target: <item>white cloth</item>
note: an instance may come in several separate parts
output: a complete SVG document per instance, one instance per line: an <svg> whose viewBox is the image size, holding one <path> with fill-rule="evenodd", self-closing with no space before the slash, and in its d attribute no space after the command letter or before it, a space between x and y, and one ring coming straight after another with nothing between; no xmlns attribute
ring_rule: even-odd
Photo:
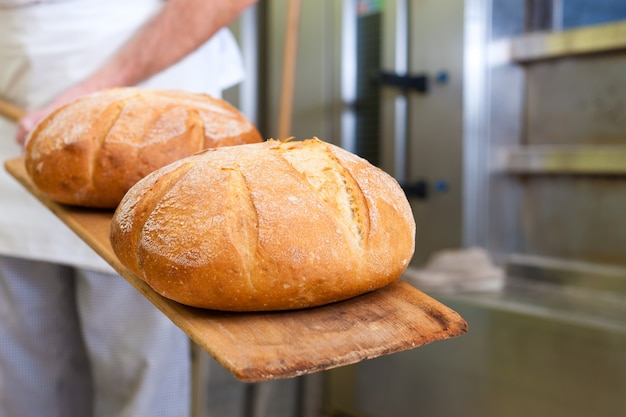
<svg viewBox="0 0 626 417"><path fill-rule="evenodd" d="M129 39L142 24L159 11L163 3L158 0L79 0L0 10L0 96L26 108L38 108L48 103L59 93L94 71ZM109 266L4 171L0 169L0 254L48 261L108 271L112 271ZM172 67L147 81L146 86L204 92L219 97L222 90L242 80L244 75L241 57L233 36L227 29L223 29L197 51ZM16 125L0 117L0 156L3 160L19 156L22 150L14 141Z"/></svg>
<svg viewBox="0 0 626 417"><path fill-rule="evenodd" d="M404 279L424 291L450 292L475 292L498 291L503 288L505 281L505 275L504 270L493 263L488 252L484 248L474 247L465 248L447 249L434 253L423 268L417 268L409 267L403 274Z"/></svg>

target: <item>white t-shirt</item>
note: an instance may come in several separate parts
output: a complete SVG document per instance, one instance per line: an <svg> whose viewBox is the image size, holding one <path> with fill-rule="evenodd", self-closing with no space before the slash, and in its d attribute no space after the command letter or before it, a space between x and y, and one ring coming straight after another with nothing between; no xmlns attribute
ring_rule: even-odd
<svg viewBox="0 0 626 417"><path fill-rule="evenodd" d="M68 0L39 2L29 7L0 8L0 96L25 108L34 109L49 103L56 95L95 71L127 41L142 25L159 11L163 4L163 0ZM111 271L110 267L66 226L23 189L4 169L0 169L0 254ZM223 90L241 81L244 74L242 62L237 45L231 33L224 28L206 44L180 62L145 82L145 86L203 92L219 97ZM0 116L0 160L21 156L22 150L15 141L16 125ZM0 0L2 5L32 3L28 0Z"/></svg>

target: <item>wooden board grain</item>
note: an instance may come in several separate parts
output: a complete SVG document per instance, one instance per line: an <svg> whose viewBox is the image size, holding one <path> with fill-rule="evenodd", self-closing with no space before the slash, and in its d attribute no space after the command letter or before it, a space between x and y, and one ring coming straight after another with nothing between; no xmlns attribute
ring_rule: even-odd
<svg viewBox="0 0 626 417"><path fill-rule="evenodd" d="M25 170L23 158L15 158L4 163L7 171L89 245L121 275L176 324L197 344L205 350L238 379L247 382L252 382L293 377L329 369L421 346L428 343L461 335L467 331L467 323L457 313L403 281L399 280L379 290L345 301L315 308L283 312L245 313L220 312L189 307L162 297L120 263L112 250L109 240L109 228L113 211L92 210L57 204L46 197L32 184Z"/></svg>

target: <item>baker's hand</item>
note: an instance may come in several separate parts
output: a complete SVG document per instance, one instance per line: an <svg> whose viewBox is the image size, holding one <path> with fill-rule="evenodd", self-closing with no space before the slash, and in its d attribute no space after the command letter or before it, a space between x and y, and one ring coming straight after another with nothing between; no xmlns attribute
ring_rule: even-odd
<svg viewBox="0 0 626 417"><path fill-rule="evenodd" d="M27 112L18 122L18 129L16 139L19 144L23 146L25 143L27 134L32 131L39 121L52 110L48 107L44 108L33 111Z"/></svg>
<svg viewBox="0 0 626 417"><path fill-rule="evenodd" d="M18 129L16 138L17 142L23 146L26 142L27 136L36 126L41 120L58 107L83 95L96 91L101 88L99 84L92 82L83 82L75 85L61 94L51 103L45 107L38 109L26 112L18 122Z"/></svg>

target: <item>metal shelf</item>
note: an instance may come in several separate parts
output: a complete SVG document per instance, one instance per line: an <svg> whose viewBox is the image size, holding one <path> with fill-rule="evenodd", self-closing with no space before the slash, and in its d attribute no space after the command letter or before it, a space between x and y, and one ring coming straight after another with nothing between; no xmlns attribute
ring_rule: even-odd
<svg viewBox="0 0 626 417"><path fill-rule="evenodd" d="M508 255L506 261L506 272L509 277L521 277L532 282L539 282L582 289L607 292L626 296L626 267L622 266L592 263L575 260L559 259L542 256L514 253Z"/></svg>
<svg viewBox="0 0 626 417"><path fill-rule="evenodd" d="M501 168L507 172L517 174L559 174L582 175L626 175L626 145L534 145L530 146L510 149L504 151L501 161Z"/></svg>
<svg viewBox="0 0 626 417"><path fill-rule="evenodd" d="M525 63L534 61L612 51L626 50L626 20L621 22L587 27L559 32L541 32L531 33L510 40L510 58L512 62Z"/></svg>

